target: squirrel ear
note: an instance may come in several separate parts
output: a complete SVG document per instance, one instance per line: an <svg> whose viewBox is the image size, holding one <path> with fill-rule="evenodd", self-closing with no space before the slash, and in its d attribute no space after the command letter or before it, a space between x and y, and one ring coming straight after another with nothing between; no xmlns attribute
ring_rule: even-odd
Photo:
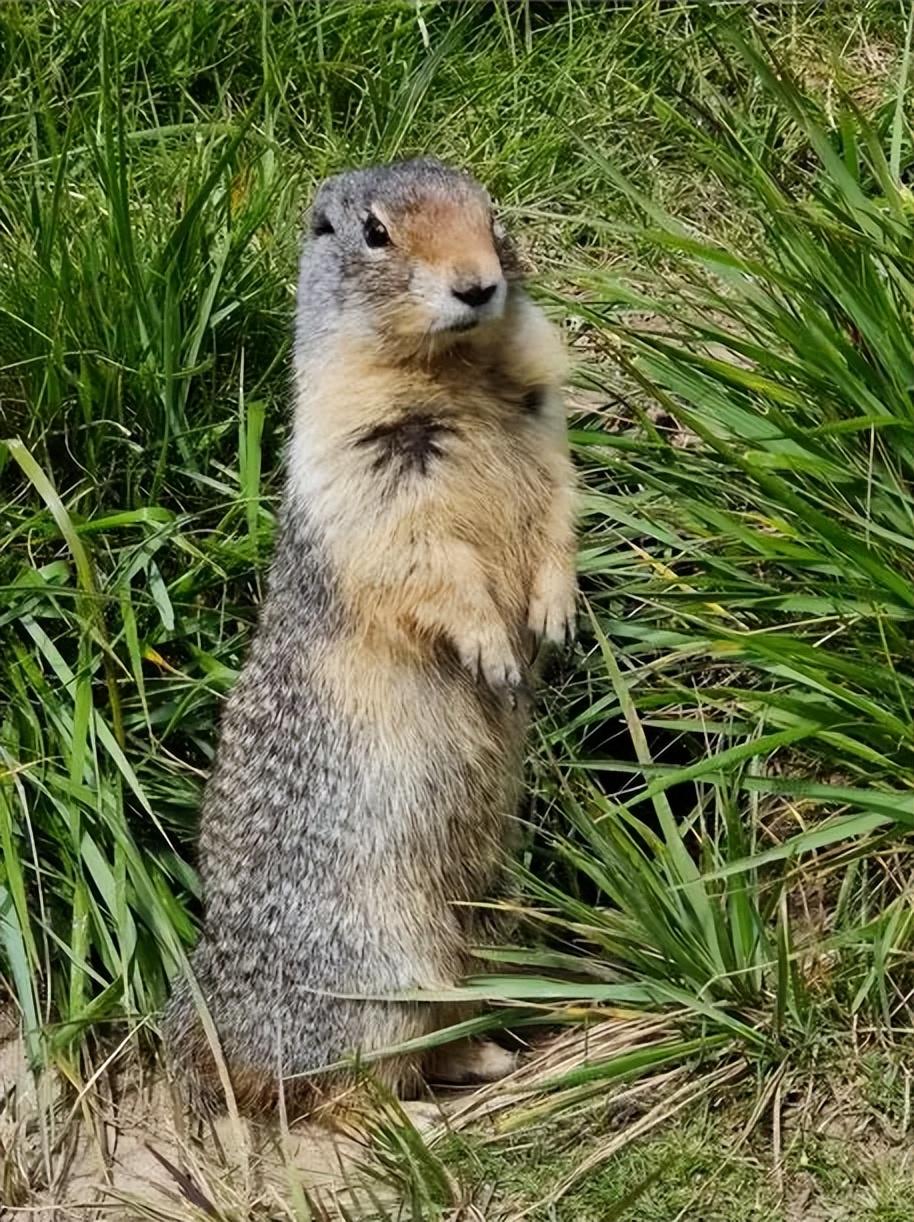
<svg viewBox="0 0 914 1222"><path fill-rule="evenodd" d="M495 248L502 266L503 272L508 279L521 277L524 269L516 245L500 221L493 220L493 237Z"/></svg>
<svg viewBox="0 0 914 1222"><path fill-rule="evenodd" d="M334 233L335 231L333 226L325 212L316 210L312 215L311 226L312 235L316 237Z"/></svg>
<svg viewBox="0 0 914 1222"><path fill-rule="evenodd" d="M330 219L331 212L336 212L339 201L338 196L336 179L331 178L323 181L319 186L313 199L310 216L310 227L312 235L316 237L335 233L335 228Z"/></svg>

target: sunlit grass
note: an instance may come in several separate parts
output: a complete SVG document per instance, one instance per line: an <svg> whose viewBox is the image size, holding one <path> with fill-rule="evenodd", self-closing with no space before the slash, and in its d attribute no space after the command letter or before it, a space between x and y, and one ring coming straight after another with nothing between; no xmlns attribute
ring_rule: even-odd
<svg viewBox="0 0 914 1222"><path fill-rule="evenodd" d="M737 47L714 6L302 4L94 2L55 9L9 4L0 8L0 391L3 412L0 630L0 959L36 1058L73 1051L103 1021L155 1014L198 919L192 831L221 701L242 664L269 555L289 394L287 362L300 215L315 181L343 165L431 150L476 170L527 242L547 307L567 323L584 382L611 406L574 419L572 437L583 478L582 651L557 677L530 749L537 830L523 867L526 949L495 951L500 975L467 987L572 1023L624 1007L675 1021L659 1050L625 1047L543 1091L560 1106L662 1065L739 1048L765 1068L805 1054L824 1031L840 1041L851 1013L886 1032L906 1023L910 945L908 829L914 819L912 470L912 147L902 67L904 30L893 5L837 7L808 30L791 5L764 30L774 61L744 20ZM856 109L836 86L858 87L857 45L880 47L885 71ZM779 73L784 60L811 77L808 90ZM829 76L829 47L847 53Z"/></svg>

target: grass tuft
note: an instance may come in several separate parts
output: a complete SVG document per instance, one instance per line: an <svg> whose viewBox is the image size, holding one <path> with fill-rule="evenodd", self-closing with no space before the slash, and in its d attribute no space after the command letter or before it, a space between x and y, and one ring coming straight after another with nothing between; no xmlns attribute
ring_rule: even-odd
<svg viewBox="0 0 914 1222"><path fill-rule="evenodd" d="M755 1122L839 1049L891 1046L911 1024L910 828L914 819L914 500L914 197L910 86L912 25L893 3L766 6L750 15L725 6L465 3L105 2L46 7L12 1L0 7L0 475L0 972L21 1019L33 1068L54 1060L75 1084L92 1047L146 1031L197 928L194 822L222 702L245 656L271 546L289 396L287 365L300 217L316 181L344 166L431 151L476 171L525 241L537 295L566 328L578 365L572 439L582 478L583 647L573 665L557 666L531 749L531 838L520 871L521 945L484 951L494 971L464 984L460 996L507 1003L500 1020L527 1034L545 1021L570 1029L513 1093L485 1091L467 1113L508 1133L609 1108L620 1097L660 1124L668 1101L694 1079L727 1094L747 1064L760 1082ZM399 1115L374 1142L417 1217L481 1209ZM643 1166L592 1205L595 1217L687 1207ZM580 1167L594 1184L626 1158L612 1134L542 1187L542 1199L578 1201ZM860 1217L894 1218L899 1198L894 1163L860 1195ZM295 1186L289 1217L324 1209ZM5 1174L22 1197L18 1164L4 1155ZM778 1173L791 1177L790 1152L777 1149ZM752 1208L777 1217L766 1191Z"/></svg>

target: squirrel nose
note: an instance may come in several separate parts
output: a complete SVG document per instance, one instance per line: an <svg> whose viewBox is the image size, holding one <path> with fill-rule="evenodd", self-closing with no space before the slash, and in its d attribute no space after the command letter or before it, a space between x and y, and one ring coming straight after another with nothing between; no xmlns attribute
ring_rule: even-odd
<svg viewBox="0 0 914 1222"><path fill-rule="evenodd" d="M453 296L462 302L474 308L480 307L488 302L496 292L497 284L483 285L477 283L464 290L452 289Z"/></svg>

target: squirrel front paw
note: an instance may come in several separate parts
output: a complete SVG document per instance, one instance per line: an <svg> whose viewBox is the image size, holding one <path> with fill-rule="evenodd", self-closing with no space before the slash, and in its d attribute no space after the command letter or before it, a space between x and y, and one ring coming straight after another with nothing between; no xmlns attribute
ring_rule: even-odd
<svg viewBox="0 0 914 1222"><path fill-rule="evenodd" d="M488 624L465 629L456 644L461 663L476 680L483 679L493 691L504 696L513 707L523 686L521 670L512 650L506 629L501 624Z"/></svg>
<svg viewBox="0 0 914 1222"><path fill-rule="evenodd" d="M573 569L556 564L547 564L540 569L533 584L528 613L528 627L537 640L545 640L560 646L570 644L576 636L576 583Z"/></svg>

